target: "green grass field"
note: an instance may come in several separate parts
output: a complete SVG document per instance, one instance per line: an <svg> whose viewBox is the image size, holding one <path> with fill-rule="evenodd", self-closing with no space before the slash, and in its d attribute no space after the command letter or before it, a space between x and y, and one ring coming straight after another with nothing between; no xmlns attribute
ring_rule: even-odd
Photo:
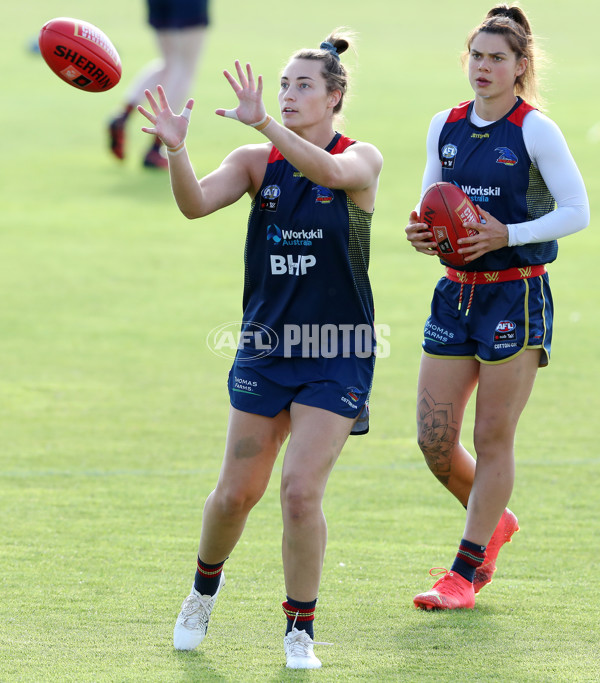
<svg viewBox="0 0 600 683"><path fill-rule="evenodd" d="M414 254L403 236L406 217L418 199L427 126L434 112L471 96L458 59L467 32L488 10L488 2L466 0L458 7L439 0L407 6L385 0L333 0L328 3L213 1L213 26L197 82L189 147L198 175L213 169L234 146L260 139L257 133L214 115L214 108L233 105L222 71L237 58L250 60L264 76L268 108L275 111L279 69L296 48L317 44L335 25L349 25L360 33L359 56L346 118L347 133L378 145L386 159L374 224L371 270L378 322L390 326L391 355L378 361L372 400L371 434L350 440L331 478L325 501L330 533L315 635L335 645L318 648L324 669L306 674L284 669L278 468L228 564L228 582L217 604L206 641L196 653L178 653L172 649L172 626L193 578L202 504L217 479L229 406L225 383L230 362L212 354L204 341L212 327L240 318L244 232L249 205L245 200L200 222L187 222L176 210L165 173L143 171L139 161L146 144L139 116L130 127L129 158L119 166L106 151L105 123L124 97L125 84L155 52L142 1L36 0L4 7L0 61L3 77L0 263L0 681L438 681L598 681L598 563L600 459L593 424L600 411L597 383L598 296L594 273L600 244L595 222L600 186L599 60L596 52L598 9L588 2L522 1L552 63L546 72L548 112L562 128L585 178L593 209L590 229L562 240L559 259L550 269L557 312L552 364L541 372L518 431L516 485L511 503L523 529L502 552L495 581L480 594L475 611L427 614L412 609L412 596L430 586L429 567L451 564L463 528L464 511L429 473L415 443L414 404L422 328L439 264ZM82 17L102 27L119 49L124 66L123 84L105 94L83 94L63 84L27 46L46 20L60 15Z"/></svg>

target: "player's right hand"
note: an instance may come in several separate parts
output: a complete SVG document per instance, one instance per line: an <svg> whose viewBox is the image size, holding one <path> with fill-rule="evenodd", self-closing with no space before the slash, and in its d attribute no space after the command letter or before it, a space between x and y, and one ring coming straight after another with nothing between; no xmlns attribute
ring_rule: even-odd
<svg viewBox="0 0 600 683"><path fill-rule="evenodd" d="M424 223L419 222L419 217L416 211L413 210L409 217L409 222L405 229L407 239L418 252L434 256L439 256L438 248L433 235L428 226Z"/></svg>
<svg viewBox="0 0 600 683"><path fill-rule="evenodd" d="M145 94L153 113L146 110L142 105L138 105L138 111L149 120L153 127L142 127L142 131L149 134L158 136L167 147L174 148L181 144L186 138L191 111L194 103L193 99L189 99L180 115L175 114L170 107L162 85L158 85L157 90L159 98L158 104L150 91L146 89Z"/></svg>

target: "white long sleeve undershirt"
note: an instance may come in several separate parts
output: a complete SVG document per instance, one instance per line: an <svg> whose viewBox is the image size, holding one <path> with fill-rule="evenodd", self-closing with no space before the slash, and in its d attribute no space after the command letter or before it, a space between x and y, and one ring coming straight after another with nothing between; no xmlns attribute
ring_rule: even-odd
<svg viewBox="0 0 600 683"><path fill-rule="evenodd" d="M549 190L556 202L556 209L534 220L508 225L508 246L516 246L525 244L552 241L581 230L589 224L590 216L589 203L583 179L569 149L561 130L552 120L536 109L526 115L523 124L523 135L525 146L534 166L539 170ZM442 169L439 158L438 144L441 131L450 111L450 109L437 113L432 119L427 136L427 159L422 184L421 197L429 185L442 180ZM473 110L471 122L480 128L491 123L478 117Z"/></svg>

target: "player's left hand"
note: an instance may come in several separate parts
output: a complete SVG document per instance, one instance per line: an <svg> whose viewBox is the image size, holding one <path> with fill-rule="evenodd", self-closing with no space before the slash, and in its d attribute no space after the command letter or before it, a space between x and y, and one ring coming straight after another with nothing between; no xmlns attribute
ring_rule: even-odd
<svg viewBox="0 0 600 683"><path fill-rule="evenodd" d="M457 241L460 246L458 252L464 255L466 262L470 262L489 252L508 246L508 230L507 226L499 221L477 204L476 208L483 222L469 222L463 224L465 228L472 228L478 233L468 237L461 238Z"/></svg>
<svg viewBox="0 0 600 683"><path fill-rule="evenodd" d="M262 77L260 74L256 82L255 81L251 65L246 63L246 74L237 59L235 63L238 79L225 69L224 74L238 98L239 102L237 107L229 110L218 109L214 112L218 115L235 119L247 125L255 125L266 118L266 111L262 100L263 84Z"/></svg>

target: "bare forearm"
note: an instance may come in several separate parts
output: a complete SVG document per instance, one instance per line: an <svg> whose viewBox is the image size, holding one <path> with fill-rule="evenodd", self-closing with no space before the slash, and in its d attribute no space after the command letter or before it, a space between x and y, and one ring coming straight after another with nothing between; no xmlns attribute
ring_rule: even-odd
<svg viewBox="0 0 600 683"><path fill-rule="evenodd" d="M261 131L274 145L292 165L312 181L320 185L333 188L338 187L337 161L333 155L307 141L274 120L271 120L267 126Z"/></svg>
<svg viewBox="0 0 600 683"><path fill-rule="evenodd" d="M200 217L208 213L205 209L201 188L193 168L186 148L184 147L176 154L168 154L171 188L178 207L185 217L190 219Z"/></svg>

